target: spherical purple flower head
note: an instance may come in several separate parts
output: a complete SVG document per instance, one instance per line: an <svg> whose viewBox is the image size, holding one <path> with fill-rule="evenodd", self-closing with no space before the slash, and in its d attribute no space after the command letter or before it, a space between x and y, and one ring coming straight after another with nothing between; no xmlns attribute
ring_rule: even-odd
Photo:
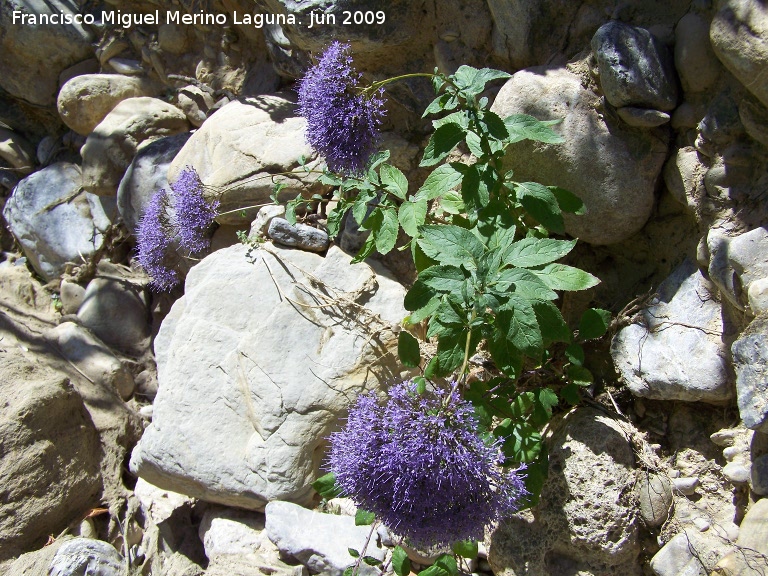
<svg viewBox="0 0 768 576"><path fill-rule="evenodd" d="M413 382L405 382L391 388L389 402L381 407L373 394L361 396L350 413L345 429L331 436L330 466L341 489L360 506L374 513L395 532L407 538L416 546L442 545L469 539L482 540L485 526L518 509L521 497L526 494L520 469L504 471L499 464L503 459L498 443L487 445L480 438L472 407L455 392L440 391L419 395Z"/></svg>
<svg viewBox="0 0 768 576"><path fill-rule="evenodd" d="M352 59L348 54L351 45L334 42L326 50L317 64L309 70L299 84L299 114L307 119L306 137L311 147L325 157L326 164L331 171L348 175L361 175L370 157L376 151L379 138L379 129L384 113L383 109L382 90L372 94L364 94L358 86L361 75L352 67Z"/></svg>
<svg viewBox="0 0 768 576"><path fill-rule="evenodd" d="M204 197L204 187L197 172L192 167L187 166L181 172L178 177L171 185L174 194L175 224L178 230L180 248L187 250L191 254L198 254L210 248L210 239L207 234L217 214L219 202L215 201L209 204Z"/></svg>
<svg viewBox="0 0 768 576"><path fill-rule="evenodd" d="M168 234L169 224L165 215L165 209L168 195L164 188L152 196L144 213L139 222L136 233L137 239L137 261L152 279L151 287L159 291L169 291L179 283L179 274L167 265L167 258L172 239Z"/></svg>

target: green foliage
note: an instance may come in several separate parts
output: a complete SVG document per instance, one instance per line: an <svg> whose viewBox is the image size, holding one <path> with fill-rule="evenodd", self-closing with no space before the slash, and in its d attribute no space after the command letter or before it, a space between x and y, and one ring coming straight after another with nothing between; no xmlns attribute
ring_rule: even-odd
<svg viewBox="0 0 768 576"><path fill-rule="evenodd" d="M372 525L375 519L375 514L371 512L361 509L357 509L355 516L355 525L359 526Z"/></svg>
<svg viewBox="0 0 768 576"><path fill-rule="evenodd" d="M411 569L411 563L404 549L400 546L396 546L393 551L391 560L393 569L397 576L409 576Z"/></svg>
<svg viewBox="0 0 768 576"><path fill-rule="evenodd" d="M328 473L315 480L312 484L312 486L321 497L325 499L331 499L340 495L341 491L336 484L336 476L332 473Z"/></svg>

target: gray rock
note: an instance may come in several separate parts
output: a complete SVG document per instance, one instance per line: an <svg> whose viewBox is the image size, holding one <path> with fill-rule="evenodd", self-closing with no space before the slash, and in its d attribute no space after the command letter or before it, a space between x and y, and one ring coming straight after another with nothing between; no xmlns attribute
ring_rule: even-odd
<svg viewBox="0 0 768 576"><path fill-rule="evenodd" d="M687 401L724 402L733 396L728 350L723 341L723 324L721 306L715 299L711 287L692 262L687 260L659 286L658 297L642 314L642 322L625 327L614 337L611 348L614 364L632 393L637 396L655 399L671 399Z"/></svg>
<svg viewBox="0 0 768 576"><path fill-rule="evenodd" d="M0 87L13 96L37 106L49 106L55 103L59 74L65 69L91 56L93 52L91 43L94 39L91 33L78 24L42 24L39 15L61 15L62 19L80 12L74 3L63 0L0 0L0 68L4 72L0 77ZM13 12L20 10L27 15L38 15L35 25L27 18L23 24L18 21L13 22Z"/></svg>
<svg viewBox="0 0 768 576"><path fill-rule="evenodd" d="M94 278L86 288L84 298L77 315L82 324L104 342L125 353L139 353L147 348L149 332L149 312L139 288L127 281L113 278Z"/></svg>
<svg viewBox="0 0 768 576"><path fill-rule="evenodd" d="M603 576L616 575L639 576L640 570L637 558L641 550L638 521L632 487L635 483L634 454L622 427L599 411L589 408L577 408L566 415L563 420L553 423L554 428L549 447L549 471L534 518L529 512L519 514L502 522L491 535L488 560L495 574L516 574L520 566L525 566L529 574L573 574L582 573Z"/></svg>
<svg viewBox="0 0 768 576"><path fill-rule="evenodd" d="M722 470L723 476L733 484L738 485L747 484L751 477L751 466L738 461L730 462L724 466Z"/></svg>
<svg viewBox="0 0 768 576"><path fill-rule="evenodd" d="M617 109L617 113L622 120L631 126L643 128L652 128L660 126L670 121L670 116L668 113L640 107L625 106Z"/></svg>
<svg viewBox="0 0 768 576"><path fill-rule="evenodd" d="M17 238L31 264L44 279L50 280L60 275L64 271L66 262L81 263L83 257L88 258L102 243L101 231L94 224L93 204L89 203L86 193L81 191L82 177L79 166L66 163L57 163L32 174L19 183L6 203L3 213L11 231Z"/></svg>
<svg viewBox="0 0 768 576"><path fill-rule="evenodd" d="M67 542L59 548L52 560L48 570L48 576L122 576L124 572L124 559L108 542L86 538L76 538Z"/></svg>
<svg viewBox="0 0 768 576"><path fill-rule="evenodd" d="M29 142L24 137L9 129L0 126L0 158L6 162L16 175L21 177L29 174L35 168L35 150Z"/></svg>
<svg viewBox="0 0 768 576"><path fill-rule="evenodd" d="M674 61L684 92L703 92L712 86L717 80L720 74L721 66L713 51L709 36L709 23L702 15L691 12L682 17L675 28Z"/></svg>
<svg viewBox="0 0 768 576"><path fill-rule="evenodd" d="M278 217L282 217L285 215L286 209L284 205L280 204L274 205L275 204L262 207L258 212L256 218L251 225L248 237L253 240L267 237L269 226L273 218Z"/></svg>
<svg viewBox="0 0 768 576"><path fill-rule="evenodd" d="M665 165L663 173L665 183L675 200L684 206L688 207L691 212L695 211L700 197L704 192L703 179L707 169L701 161L698 152L692 147L680 147Z"/></svg>
<svg viewBox="0 0 768 576"><path fill-rule="evenodd" d="M309 484L317 477L328 436L358 394L401 375L393 352L397 339L390 326L403 320L404 287L366 265L350 266L351 258L332 246L325 258L309 252L281 249L271 245L258 249L240 244L213 253L193 268L187 278L185 295L175 303L155 340L159 385L153 418L131 458L131 469L153 484L212 502L259 510L270 500L280 499L309 504L315 492ZM323 294L334 294L343 299L332 305ZM312 287L314 282L325 282L327 293ZM365 308L356 303L364 299Z"/></svg>
<svg viewBox="0 0 768 576"><path fill-rule="evenodd" d="M331 576L342 576L344 569L354 564L354 560L347 549L352 548L362 553L370 528L366 526L356 526L353 517L318 513L288 502L274 501L268 504L265 510L267 535L282 553L296 558L313 573L319 572ZM386 552L373 537L364 554L383 561ZM374 575L380 572L375 568L362 563L361 574Z"/></svg>
<svg viewBox="0 0 768 576"><path fill-rule="evenodd" d="M199 532L200 539L204 544L206 557L210 560L215 560L217 556L236 555L246 555L257 551L265 540L269 541L265 533L265 517L263 513L221 507L211 506L206 510L200 523Z"/></svg>
<svg viewBox="0 0 768 576"><path fill-rule="evenodd" d="M761 2L753 2L749 0L725 0L718 4L718 10L713 19L710 29L710 37L715 54L729 71L766 106L768 106L768 82L764 81L765 67L768 62L768 6Z"/></svg>
<svg viewBox="0 0 768 576"><path fill-rule="evenodd" d="M268 229L268 236L277 243L286 246L314 252L324 252L328 248L330 241L327 233L323 230L299 223L292 225L285 218L274 217L270 222Z"/></svg>
<svg viewBox="0 0 768 576"><path fill-rule="evenodd" d="M62 280L60 287L60 295L62 306L62 313L66 315L69 314L76 314L83 300L85 293L85 288L79 284L66 280Z"/></svg>
<svg viewBox="0 0 768 576"><path fill-rule="evenodd" d="M652 558L650 564L651 569L656 576L705 576L706 572L705 568L694 555L695 549L692 549L688 535L685 533L680 533L673 538L657 553Z"/></svg>
<svg viewBox="0 0 768 576"><path fill-rule="evenodd" d="M672 484L666 476L658 474L641 471L641 475L636 487L636 491L641 515L647 526L654 527L662 525L669 517L673 502Z"/></svg>
<svg viewBox="0 0 768 576"><path fill-rule="evenodd" d="M299 194L310 195L323 189L317 182L317 174L303 172L298 161L301 156L305 157L310 168L318 169L320 162L304 139L305 120L296 115L294 99L285 94L255 97L229 103L216 112L187 142L173 161L168 172L169 181L173 181L186 166L193 166L206 186L206 200L220 200L218 223L222 224L241 225L250 223L257 207L269 203L276 182L286 185L280 193L280 200L287 200ZM288 177L274 174L297 171L296 176ZM244 209L247 215L240 215Z"/></svg>
<svg viewBox="0 0 768 576"><path fill-rule="evenodd" d="M101 488L99 469L99 437L82 399L66 377L23 356L5 353L0 358L0 385L4 406L0 418L0 477L4 478L3 497L0 503L0 560L6 560L44 542L48 534L58 534L72 518L84 513L97 502Z"/></svg>
<svg viewBox="0 0 768 576"><path fill-rule="evenodd" d="M633 106L668 111L673 110L676 106L678 98L676 73L668 49L652 34L646 29L628 25L618 21L610 21L599 28L592 39L591 46L597 62L601 86L607 100L615 107Z"/></svg>
<svg viewBox="0 0 768 576"><path fill-rule="evenodd" d="M694 477L681 477L673 479L673 485L675 490L681 494L687 496L691 496L695 494L696 489L699 484L699 479Z"/></svg>
<svg viewBox="0 0 768 576"><path fill-rule="evenodd" d="M184 132L179 134L158 139L142 147L133 159L120 182L117 193L117 204L118 210L127 228L131 231L135 231L150 199L157 192L163 189L173 194L167 178L168 170L172 161L190 137L192 133Z"/></svg>
<svg viewBox="0 0 768 576"><path fill-rule="evenodd" d="M156 370L144 370L137 375L135 379L135 391L136 395L141 397L147 401L152 402L156 396L158 390L158 386Z"/></svg>
<svg viewBox="0 0 768 576"><path fill-rule="evenodd" d="M214 102L212 95L202 90L196 86L187 86L179 90L177 99L179 108L185 113L190 123L195 127L200 127L207 118L208 114L213 106Z"/></svg>
<svg viewBox="0 0 768 576"><path fill-rule="evenodd" d="M612 244L629 238L643 227L650 216L654 201L656 183L667 155L666 136L661 137L654 132L636 130L600 111L600 97L583 86L586 79L564 68L539 67L517 72L500 90L491 109L503 118L518 113L529 114L542 120L563 119L553 129L565 137L565 143L552 145L524 141L510 147L504 159L505 169L513 169L517 181L523 182L529 180L562 187L579 196L586 206L586 214L581 216L565 215L566 232L591 244Z"/></svg>
<svg viewBox="0 0 768 576"><path fill-rule="evenodd" d="M765 556L768 556L768 499L764 498L752 504L744 517L740 526L739 535L736 543L743 549L751 549Z"/></svg>
<svg viewBox="0 0 768 576"><path fill-rule="evenodd" d="M119 184L142 142L189 131L189 125L184 114L177 108L157 98L142 97L124 99L112 109L88 136L81 152L83 160L83 187L88 191L98 195L115 196Z"/></svg>
<svg viewBox="0 0 768 576"><path fill-rule="evenodd" d="M731 238L715 228L711 229L707 237L707 245L710 253L709 276L727 299L741 310L745 310L748 304L748 290L752 282L768 277L768 227L760 227Z"/></svg>
<svg viewBox="0 0 768 576"><path fill-rule="evenodd" d="M751 312L756 316L763 314L768 311L768 278L764 278L750 282L748 290L748 304Z"/></svg>
<svg viewBox="0 0 768 576"><path fill-rule="evenodd" d="M97 385L115 390L124 400L128 400L132 395L134 390L134 381L131 374L105 344L92 335L88 330L72 322L64 322L48 332L46 336L57 348L61 354Z"/></svg>
<svg viewBox="0 0 768 576"><path fill-rule="evenodd" d="M757 494L763 496L768 496L768 453L755 458L752 462L750 484L752 491Z"/></svg>
<svg viewBox="0 0 768 576"><path fill-rule="evenodd" d="M731 348L736 376L737 399L740 414L745 426L768 434L768 318L765 314L753 320L747 328L733 344Z"/></svg>
<svg viewBox="0 0 768 576"><path fill-rule="evenodd" d="M89 135L114 107L120 102L128 98L147 96L153 97L159 95L161 87L146 78L129 77L119 74L85 74L76 76L64 84L60 90L57 99L57 107L60 117L67 126L79 134L85 136Z"/></svg>

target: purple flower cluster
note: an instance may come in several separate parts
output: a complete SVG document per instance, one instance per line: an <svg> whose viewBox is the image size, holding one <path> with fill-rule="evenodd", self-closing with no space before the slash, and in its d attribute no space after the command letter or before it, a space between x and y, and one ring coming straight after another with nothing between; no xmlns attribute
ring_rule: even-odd
<svg viewBox="0 0 768 576"><path fill-rule="evenodd" d="M454 392L440 391L419 395L413 382L404 382L391 388L389 402L380 407L374 394L360 396L355 407L351 410L345 430L331 436L330 467L340 488L360 506L374 513L395 532L406 537L416 546L442 545L469 539L482 540L485 525L519 509L521 497L526 494L520 469L504 471L500 465L503 457L497 444L486 445L480 437L471 404Z"/></svg>
<svg viewBox="0 0 768 576"><path fill-rule="evenodd" d="M168 199L167 191L163 189L155 193L151 198L145 211L139 222L136 233L137 239L137 262L152 277L151 286L158 291L168 291L178 284L179 280L178 273L167 265L167 254L173 239L167 234L168 223L165 214L165 210Z"/></svg>
<svg viewBox="0 0 768 576"><path fill-rule="evenodd" d="M203 191L203 185L197 172L188 165L171 185L174 195L175 218L178 231L180 247L192 254L199 254L210 247L210 239L206 234L216 217L219 202L215 201L209 204L204 198Z"/></svg>
<svg viewBox="0 0 768 576"><path fill-rule="evenodd" d="M137 262L152 277L151 286L158 291L169 291L180 282L180 278L172 263L175 243L190 255L197 255L211 247L208 232L216 216L219 202L215 201L209 204L203 196L204 187L196 171L188 165L171 186L173 194L173 218L168 218L167 209L171 203L168 192L163 189L153 195L140 221L136 232L137 240Z"/></svg>
<svg viewBox="0 0 768 576"><path fill-rule="evenodd" d="M299 84L299 112L307 121L306 135L309 144L325 158L328 168L332 171L348 175L358 175L362 173L370 157L376 150L379 138L379 127L384 116L382 90L370 95L364 94L359 85L361 75L352 67L352 59L349 55L350 45L334 42L326 50L317 64L309 70Z"/></svg>

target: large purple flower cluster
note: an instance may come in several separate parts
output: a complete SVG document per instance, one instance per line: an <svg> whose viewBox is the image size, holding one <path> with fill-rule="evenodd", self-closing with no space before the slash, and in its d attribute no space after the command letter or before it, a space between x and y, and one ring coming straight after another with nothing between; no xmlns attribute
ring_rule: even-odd
<svg viewBox="0 0 768 576"><path fill-rule="evenodd" d="M379 128L384 114L381 90L372 94L364 94L359 85L361 76L352 65L352 59L349 55L350 45L334 42L326 50L317 64L309 70L299 84L299 112L307 121L306 137L310 145L323 156L330 171L349 175L358 175L362 173L370 157L376 150L379 137Z"/></svg>
<svg viewBox="0 0 768 576"><path fill-rule="evenodd" d="M520 469L504 471L500 465L502 457L498 444L486 445L480 437L472 407L455 392L439 391L419 395L413 382L405 382L392 387L388 402L381 407L373 394L360 396L355 407L351 410L345 429L331 436L330 466L341 489L363 508L373 512L394 531L418 546L441 545L469 539L482 540L485 525L519 509L521 497L526 494Z"/></svg>
<svg viewBox="0 0 768 576"><path fill-rule="evenodd" d="M152 277L151 286L158 291L169 291L180 282L180 276L173 266L175 244L190 255L198 255L211 247L208 232L216 217L219 201L208 203L203 196L204 187L196 171L188 165L171 185L172 196L164 188L153 195L140 221L136 232L137 240L137 262Z"/></svg>

